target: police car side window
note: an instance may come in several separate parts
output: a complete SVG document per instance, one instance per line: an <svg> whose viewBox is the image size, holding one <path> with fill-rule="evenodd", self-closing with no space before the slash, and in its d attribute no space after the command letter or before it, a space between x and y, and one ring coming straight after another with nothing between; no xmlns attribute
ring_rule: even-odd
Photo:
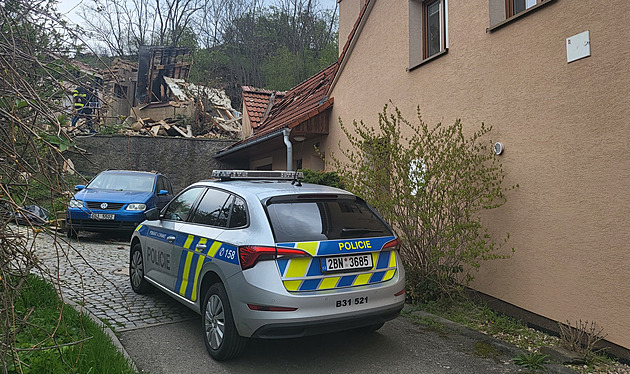
<svg viewBox="0 0 630 374"><path fill-rule="evenodd" d="M194 203L197 199L200 194L203 190L202 188L192 188L183 192L178 196L170 202L164 214L164 219L170 220L181 221L186 221L192 207Z"/></svg>
<svg viewBox="0 0 630 374"><path fill-rule="evenodd" d="M232 206L231 210L231 214L228 228L235 228L242 227L247 225L247 214L245 201L239 197L235 197Z"/></svg>
<svg viewBox="0 0 630 374"><path fill-rule="evenodd" d="M230 199L230 194L222 191L212 189L208 189L203 197L192 218L192 222L213 226L226 227L229 215Z"/></svg>

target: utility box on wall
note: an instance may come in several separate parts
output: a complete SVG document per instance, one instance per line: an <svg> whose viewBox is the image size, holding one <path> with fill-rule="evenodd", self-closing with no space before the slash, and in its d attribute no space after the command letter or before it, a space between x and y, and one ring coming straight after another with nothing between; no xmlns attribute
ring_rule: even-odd
<svg viewBox="0 0 630 374"><path fill-rule="evenodd" d="M567 63L568 63L587 57L591 56L590 45L590 31L584 31L584 32L577 34L566 39L567 59Z"/></svg>

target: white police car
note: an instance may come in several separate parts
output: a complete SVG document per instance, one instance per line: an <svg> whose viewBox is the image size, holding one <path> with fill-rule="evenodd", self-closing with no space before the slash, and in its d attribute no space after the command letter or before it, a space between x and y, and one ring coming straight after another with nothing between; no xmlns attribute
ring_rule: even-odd
<svg viewBox="0 0 630 374"><path fill-rule="evenodd" d="M233 358L243 351L247 338L288 338L351 329L377 330L386 321L397 317L404 304L405 274L398 251L400 242L391 229L364 201L349 192L331 187L301 183L293 179L298 172L214 171L215 180L198 182L185 189L161 211L154 209L146 213L147 220L138 226L132 237L130 255L130 280L134 291L141 293L155 286L202 315L205 344L210 355L217 360Z"/></svg>

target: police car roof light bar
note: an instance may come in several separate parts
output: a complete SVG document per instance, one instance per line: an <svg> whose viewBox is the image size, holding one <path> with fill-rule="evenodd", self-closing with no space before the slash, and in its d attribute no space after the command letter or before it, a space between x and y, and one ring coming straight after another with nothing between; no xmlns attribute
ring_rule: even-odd
<svg viewBox="0 0 630 374"><path fill-rule="evenodd" d="M214 170L212 173L212 177L217 178L223 181L241 179L256 179L279 180L288 180L303 179L303 172L287 171L269 171L247 170Z"/></svg>

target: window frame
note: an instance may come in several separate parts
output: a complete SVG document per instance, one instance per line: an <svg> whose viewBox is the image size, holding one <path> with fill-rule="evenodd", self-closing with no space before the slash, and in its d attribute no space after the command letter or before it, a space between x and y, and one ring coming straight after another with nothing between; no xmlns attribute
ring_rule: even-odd
<svg viewBox="0 0 630 374"><path fill-rule="evenodd" d="M550 4L555 2L555 0L536 0L536 4L517 13L509 16L509 14L513 13L513 9L508 9L508 7L513 6L513 0L489 0L489 26L486 30L487 34L493 32L519 19L539 10L540 9Z"/></svg>
<svg viewBox="0 0 630 374"><path fill-rule="evenodd" d="M422 38L423 60L426 60L442 53L446 48L446 35L445 28L446 24L445 15L445 0L424 0L422 3ZM440 46L439 50L431 55L429 55L429 6L439 2L439 19L440 23L439 28L439 32Z"/></svg>
<svg viewBox="0 0 630 374"><path fill-rule="evenodd" d="M409 0L409 66L406 70L409 72L420 66L448 53L448 31L448 0ZM440 29L439 27L440 50L429 57L428 8L436 2L439 2L439 11Z"/></svg>
<svg viewBox="0 0 630 374"><path fill-rule="evenodd" d="M514 0L505 0L506 18L506 20L517 15L537 6L545 1L546 0L535 0L537 3L529 7L527 7L521 11L517 13L515 13Z"/></svg>

